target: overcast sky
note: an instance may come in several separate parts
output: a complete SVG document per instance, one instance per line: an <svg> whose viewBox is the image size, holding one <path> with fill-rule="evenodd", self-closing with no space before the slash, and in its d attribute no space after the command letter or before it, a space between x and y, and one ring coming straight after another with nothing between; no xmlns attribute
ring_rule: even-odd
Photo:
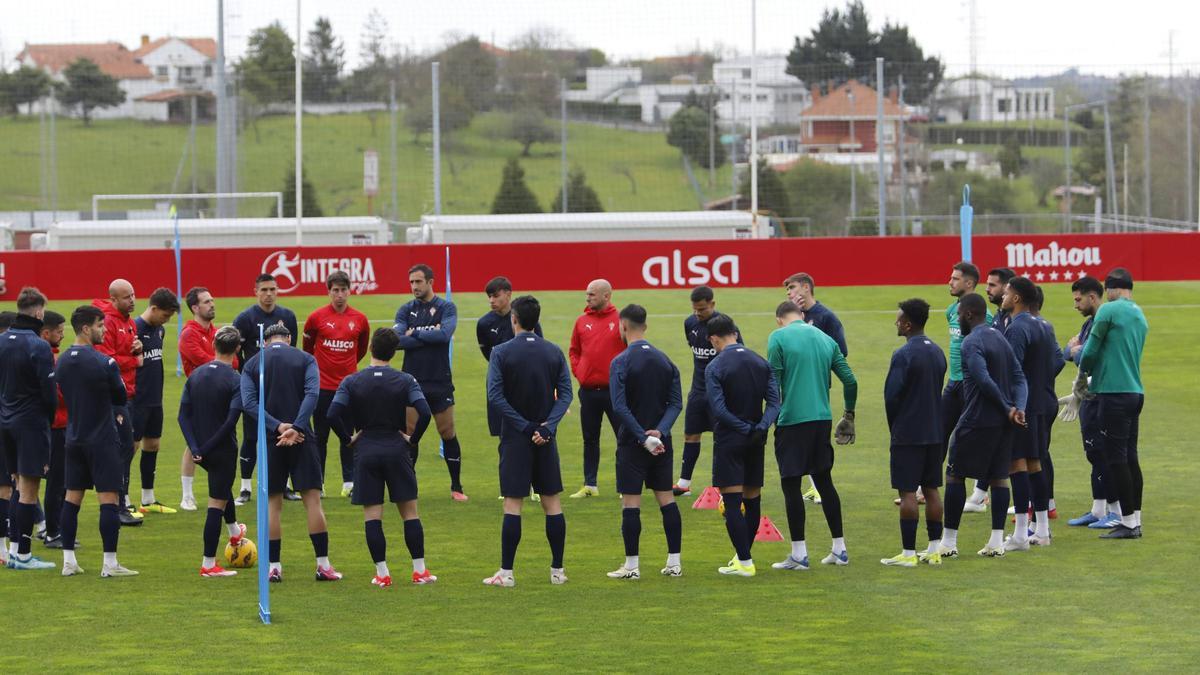
<svg viewBox="0 0 1200 675"><path fill-rule="evenodd" d="M378 6L388 22L392 41L419 51L440 45L448 33L474 34L503 46L534 25L559 29L574 45L597 47L614 59L672 54L719 43L748 54L751 42L750 0L331 0L302 0L305 30L317 15L330 17L352 64L358 60L361 29L371 9ZM1077 65L1094 72L1113 73L1119 70L1167 70L1169 27L1179 27L1174 36L1176 73L1187 67L1200 72L1200 3L1183 0L1092 0L1088 2L1057 0L978 0L978 62L997 74L1028 75ZM133 48L141 35L216 36L217 0L44 0L40 2L4 0L0 15L0 51L9 62L25 43L120 41ZM969 61L968 0L865 0L875 26L885 19L907 24L927 53L941 56L951 72L964 71ZM758 53L786 53L797 34L807 35L825 7L841 3L811 0L758 0ZM225 0L230 54L234 57L244 49L246 35L255 28L279 19L291 33L296 25L294 0Z"/></svg>

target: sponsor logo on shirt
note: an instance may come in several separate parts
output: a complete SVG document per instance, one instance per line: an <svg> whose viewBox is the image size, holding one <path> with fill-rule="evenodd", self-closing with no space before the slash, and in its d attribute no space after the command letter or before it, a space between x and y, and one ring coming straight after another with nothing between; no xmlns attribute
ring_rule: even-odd
<svg viewBox="0 0 1200 675"><path fill-rule="evenodd" d="M337 351L349 351L356 348L356 344L355 341L349 340L343 340L325 339L320 343L325 347Z"/></svg>
<svg viewBox="0 0 1200 675"><path fill-rule="evenodd" d="M684 259L680 250L674 249L670 256L653 256L644 261L642 267L642 277L649 286L691 286L713 282L720 284L738 284L740 277L740 260L737 254L728 254L712 258L706 255L697 255Z"/></svg>
<svg viewBox="0 0 1200 675"><path fill-rule="evenodd" d="M702 360L710 359L716 356L717 352L715 348L706 348L693 346L691 349L695 357Z"/></svg>
<svg viewBox="0 0 1200 675"><path fill-rule="evenodd" d="M292 254L285 250L272 252L265 258L261 267L262 272L276 277L281 295L294 291L303 284L323 284L328 275L335 271L345 271L351 279L350 292L357 294L375 290L379 288L372 257L321 258L304 258L299 251Z"/></svg>

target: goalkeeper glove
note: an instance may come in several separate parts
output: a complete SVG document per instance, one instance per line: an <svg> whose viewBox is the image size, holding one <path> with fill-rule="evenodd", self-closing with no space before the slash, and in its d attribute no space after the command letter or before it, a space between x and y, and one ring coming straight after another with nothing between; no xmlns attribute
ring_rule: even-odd
<svg viewBox="0 0 1200 675"><path fill-rule="evenodd" d="M855 429L855 415L854 411L846 410L837 425L834 432L835 442L840 445L854 444L856 438Z"/></svg>
<svg viewBox="0 0 1200 675"><path fill-rule="evenodd" d="M1059 414L1059 419L1064 422L1070 422L1075 421L1078 417L1081 400L1072 393L1072 394L1059 398L1058 403L1064 406Z"/></svg>

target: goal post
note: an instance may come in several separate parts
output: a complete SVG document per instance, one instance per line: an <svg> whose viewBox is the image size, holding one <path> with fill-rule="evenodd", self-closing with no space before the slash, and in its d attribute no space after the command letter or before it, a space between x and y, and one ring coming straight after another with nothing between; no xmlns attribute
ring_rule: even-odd
<svg viewBox="0 0 1200 675"><path fill-rule="evenodd" d="M101 201L187 200L204 199L210 198L223 199L275 198L277 208L276 213L281 219L283 212L283 193L279 191L271 192L240 192L218 193L157 193L135 194L97 194L92 196L92 220L99 220L99 205Z"/></svg>

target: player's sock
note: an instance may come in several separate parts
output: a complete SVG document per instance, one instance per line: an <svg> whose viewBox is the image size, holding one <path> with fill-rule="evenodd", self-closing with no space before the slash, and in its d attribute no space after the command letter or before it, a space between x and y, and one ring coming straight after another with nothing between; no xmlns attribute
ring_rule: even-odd
<svg viewBox="0 0 1200 675"><path fill-rule="evenodd" d="M673 502L660 507L668 553L675 556L676 562L671 564L678 564L678 558L681 551L682 522L680 512L677 503Z"/></svg>
<svg viewBox="0 0 1200 675"><path fill-rule="evenodd" d="M941 539L943 534L943 525L941 521L932 521L927 519L926 523L929 542L927 550L932 552L937 550L937 546Z"/></svg>
<svg viewBox="0 0 1200 675"><path fill-rule="evenodd" d="M11 552L15 555L15 548L20 540L19 513L19 491L14 488L11 494L8 518L4 532L8 540Z"/></svg>
<svg viewBox="0 0 1200 675"><path fill-rule="evenodd" d="M948 527L943 529L943 534L940 543L942 548L951 549L955 549L957 546L957 530Z"/></svg>
<svg viewBox="0 0 1200 675"><path fill-rule="evenodd" d="M639 542L641 531L640 508L634 507L625 507L622 511L621 531L627 560L631 558L636 559L639 553Z"/></svg>
<svg viewBox="0 0 1200 675"><path fill-rule="evenodd" d="M836 543L843 538L843 527L840 498L832 480L830 470L823 473L809 476L822 501L821 506L831 534L835 542L833 551L839 553L846 551L844 544Z"/></svg>
<svg viewBox="0 0 1200 675"><path fill-rule="evenodd" d="M722 495L725 506L725 523L728 535L739 560L746 561L751 559L750 548L748 544L748 530L744 515L741 510L742 500L742 492L730 492Z"/></svg>
<svg viewBox="0 0 1200 675"><path fill-rule="evenodd" d="M761 519L761 496L753 498L743 498L743 504L745 507L745 518L748 534L747 547L752 550L754 540L758 531Z"/></svg>
<svg viewBox="0 0 1200 675"><path fill-rule="evenodd" d="M1028 514L1031 504L1031 491L1032 487L1028 472L1022 471L1013 473L1009 476L1012 504L1014 508L1014 513Z"/></svg>
<svg viewBox="0 0 1200 675"><path fill-rule="evenodd" d="M545 527L546 535L552 555L551 568L559 570L563 569L563 562L566 532L566 523L564 514L560 513L555 515L546 515L545 520Z"/></svg>
<svg viewBox="0 0 1200 675"><path fill-rule="evenodd" d="M365 521L364 526L367 546L372 559L377 565L382 562L386 561L386 538L383 529L382 522L379 518Z"/></svg>
<svg viewBox="0 0 1200 675"><path fill-rule="evenodd" d="M279 565L281 558L281 539L270 539L268 542L268 561L272 566L273 568Z"/></svg>
<svg viewBox="0 0 1200 675"><path fill-rule="evenodd" d="M521 539L521 516L513 514L504 514L502 528L502 554L501 569L511 571L513 567L516 551Z"/></svg>
<svg viewBox="0 0 1200 675"><path fill-rule="evenodd" d="M1029 526L1027 512L1016 513L1014 519L1015 523L1012 537L1016 541L1023 541L1027 539L1028 528Z"/></svg>
<svg viewBox="0 0 1200 675"><path fill-rule="evenodd" d="M375 561L376 575L380 577L390 577L390 571L386 561Z"/></svg>
<svg viewBox="0 0 1200 675"><path fill-rule="evenodd" d="M320 532L318 533L310 533L310 538L313 548L315 557L318 559L318 568L326 568L330 566L328 560L328 532Z"/></svg>
<svg viewBox="0 0 1200 675"><path fill-rule="evenodd" d="M803 490L800 478L786 478L781 480L782 489L785 500L785 508L788 524L790 541L805 541L805 503L803 497Z"/></svg>
<svg viewBox="0 0 1200 675"><path fill-rule="evenodd" d="M223 512L223 518L225 523L232 525L236 525L237 523L236 506L233 499L226 500L226 505Z"/></svg>
<svg viewBox="0 0 1200 675"><path fill-rule="evenodd" d="M1093 499L1093 504L1091 510L1092 516L1097 519L1104 519L1106 512L1106 501L1102 498L1100 499Z"/></svg>
<svg viewBox="0 0 1200 675"><path fill-rule="evenodd" d="M1136 522L1136 527L1141 527L1142 523L1141 516L1141 511L1142 510L1138 509L1134 511L1134 519Z"/></svg>
<svg viewBox="0 0 1200 675"><path fill-rule="evenodd" d="M461 447L456 436L443 441L444 446L443 451L444 457L449 473L451 481L451 490L457 492L462 492L463 489L460 478L461 474Z"/></svg>
<svg viewBox="0 0 1200 675"><path fill-rule="evenodd" d="M109 564L106 557L111 553L115 559L119 539L120 523L120 506L116 504L100 504L99 529L106 558L105 565Z"/></svg>
<svg viewBox="0 0 1200 675"><path fill-rule="evenodd" d="M902 548L905 552L906 556L908 551L915 551L915 544L918 525L918 519L912 518L913 519L900 518L900 526L902 538Z"/></svg>
<svg viewBox="0 0 1200 675"><path fill-rule="evenodd" d="M668 553L666 565L670 566L677 566L681 565L680 553Z"/></svg>
<svg viewBox="0 0 1200 675"><path fill-rule="evenodd" d="M689 487L694 469L698 461L701 447L701 442L684 442L683 454L679 485L681 487Z"/></svg>
<svg viewBox="0 0 1200 675"><path fill-rule="evenodd" d="M75 555L75 551L72 549L63 549L63 561L64 567L68 565L77 565L77 561Z"/></svg>
<svg viewBox="0 0 1200 675"><path fill-rule="evenodd" d="M185 500L190 497L194 499L194 476L181 476L182 496Z"/></svg>
<svg viewBox="0 0 1200 675"><path fill-rule="evenodd" d="M203 555L207 558L216 556L218 546L223 515L223 510L218 508L210 507L207 510L205 523L203 531Z"/></svg>
<svg viewBox="0 0 1200 675"><path fill-rule="evenodd" d="M106 550L103 554L103 565L106 567L113 568L119 566L117 555L115 551L110 552Z"/></svg>
<svg viewBox="0 0 1200 675"><path fill-rule="evenodd" d="M154 489L147 489L143 488L141 491L141 504L146 505L153 504L156 500Z"/></svg>
<svg viewBox="0 0 1200 675"><path fill-rule="evenodd" d="M1005 520L1007 517L1007 511L1010 499L1010 488L993 486L991 489L991 496L992 510L991 515L992 529L1003 531L1005 528Z"/></svg>
<svg viewBox="0 0 1200 675"><path fill-rule="evenodd" d="M1114 500L1106 503L1108 513L1115 514L1118 518L1122 516L1121 506L1119 501Z"/></svg>
<svg viewBox="0 0 1200 675"><path fill-rule="evenodd" d="M1045 470L1029 474L1029 478L1031 487L1031 499L1032 509L1036 512L1049 511L1049 491L1048 474Z"/></svg>
<svg viewBox="0 0 1200 675"><path fill-rule="evenodd" d="M845 542L843 537L834 537L832 540L832 545L831 549L833 553L840 554L846 552L846 547Z"/></svg>
<svg viewBox="0 0 1200 675"><path fill-rule="evenodd" d="M802 540L794 540L790 542L791 550L791 557L796 560L802 560L807 557L807 551L806 542Z"/></svg>
<svg viewBox="0 0 1200 675"><path fill-rule="evenodd" d="M676 483L679 488L686 489L690 488L691 480L689 479L680 478Z"/></svg>
<svg viewBox="0 0 1200 675"><path fill-rule="evenodd" d="M158 451L148 452L143 449L140 455L139 465L143 495L143 503L153 503L153 491L156 471ZM151 493L151 499L147 502L145 493L149 489Z"/></svg>
<svg viewBox="0 0 1200 675"><path fill-rule="evenodd" d="M207 569L216 566L216 559L215 555L211 556L202 556L202 567Z"/></svg>
<svg viewBox="0 0 1200 675"><path fill-rule="evenodd" d="M9 498L0 498L0 529L0 542L6 549L8 541L8 523L10 503Z"/></svg>
<svg viewBox="0 0 1200 675"><path fill-rule="evenodd" d="M34 528L37 518L38 509L36 504L31 504L19 503L17 513L19 523L20 535L18 542L18 555L23 559L30 555Z"/></svg>
<svg viewBox="0 0 1200 675"><path fill-rule="evenodd" d="M945 489L944 504L944 525L946 529L957 532L965 504L966 499L965 484L961 482L947 482ZM948 546L952 549L956 544Z"/></svg>
<svg viewBox="0 0 1200 675"><path fill-rule="evenodd" d="M425 558L423 525L419 519L404 520L404 537L406 546L415 565L415 560L421 560L421 569L414 569L414 571L421 572L424 570L424 556Z"/></svg>
<svg viewBox="0 0 1200 675"><path fill-rule="evenodd" d="M239 524L235 521L226 523L227 534L231 537L241 534L241 528ZM224 511L223 516L224 518Z"/></svg>
<svg viewBox="0 0 1200 675"><path fill-rule="evenodd" d="M1035 531L1037 537L1044 540L1050 536L1049 525L1049 518L1048 511L1035 511L1036 524Z"/></svg>
<svg viewBox="0 0 1200 675"><path fill-rule="evenodd" d="M78 515L80 511L80 506L64 500L60 522L60 535L64 551L71 551L73 558L73 553L76 543L78 527Z"/></svg>
<svg viewBox="0 0 1200 675"><path fill-rule="evenodd" d="M241 479L240 490L248 492L253 492L253 488L252 479L248 478Z"/></svg>
<svg viewBox="0 0 1200 675"><path fill-rule="evenodd" d="M992 529L987 546L993 549L998 549L1004 546L1004 539L1003 537L1004 529Z"/></svg>

